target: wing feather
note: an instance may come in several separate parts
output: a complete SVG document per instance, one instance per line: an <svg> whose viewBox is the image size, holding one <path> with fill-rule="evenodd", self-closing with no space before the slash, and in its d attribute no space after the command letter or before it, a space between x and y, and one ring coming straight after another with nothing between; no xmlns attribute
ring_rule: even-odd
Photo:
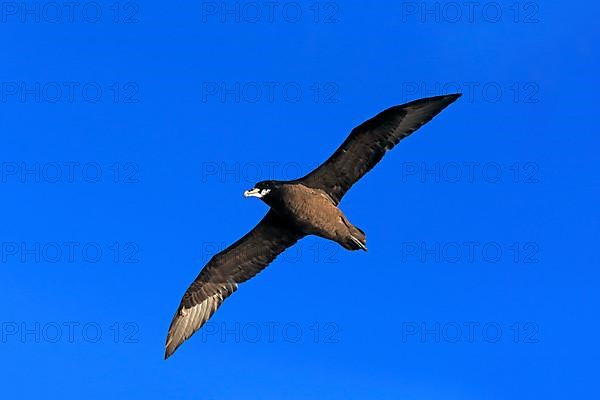
<svg viewBox="0 0 600 400"><path fill-rule="evenodd" d="M386 152L430 120L458 98L461 94L455 94L421 99L405 104L389 108L367 121L352 130L349 136L330 158L306 176L297 180L302 184L314 188L323 190L338 204L350 187L375 166L382 159Z"/></svg>
<svg viewBox="0 0 600 400"><path fill-rule="evenodd" d="M189 338L205 324L227 297L237 290L238 284L244 282L257 274L276 258L283 251L294 244L304 235L292 229L273 212L269 211L257 226L235 243L212 258L187 290L173 319L166 339L165 359L171 356L179 346Z"/></svg>

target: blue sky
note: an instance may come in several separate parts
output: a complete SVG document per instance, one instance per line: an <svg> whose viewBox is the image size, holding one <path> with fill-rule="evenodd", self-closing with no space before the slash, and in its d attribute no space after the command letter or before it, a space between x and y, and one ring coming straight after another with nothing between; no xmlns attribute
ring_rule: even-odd
<svg viewBox="0 0 600 400"><path fill-rule="evenodd" d="M6 398L210 398L477 399L594 397L599 353L597 344L598 230L598 136L595 127L598 57L597 3L485 1L472 6L458 2L241 2L82 2L77 6L42 1L1 3L0 182L1 221L0 310L3 388ZM265 204L241 197L258 179L295 179L323 161L355 126L385 108L417 98L459 91L464 97L396 148L340 204L349 219L367 233L369 253L347 252L322 239L306 238L230 298L205 327L166 362L161 358L167 329L184 291L210 256L248 231L266 211Z"/></svg>

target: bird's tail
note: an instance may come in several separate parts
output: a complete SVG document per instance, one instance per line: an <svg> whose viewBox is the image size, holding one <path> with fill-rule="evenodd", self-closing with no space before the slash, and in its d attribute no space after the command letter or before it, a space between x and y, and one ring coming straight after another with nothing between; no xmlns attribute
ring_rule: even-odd
<svg viewBox="0 0 600 400"><path fill-rule="evenodd" d="M360 250L367 251L366 242L366 236L364 232L360 229L352 225L349 227L350 231L350 235L349 240L347 243L349 249L354 250Z"/></svg>

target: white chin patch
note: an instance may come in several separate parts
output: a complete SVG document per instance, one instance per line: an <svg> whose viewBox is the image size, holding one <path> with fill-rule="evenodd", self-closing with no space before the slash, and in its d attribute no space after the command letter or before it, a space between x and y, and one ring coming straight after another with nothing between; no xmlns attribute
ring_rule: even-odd
<svg viewBox="0 0 600 400"><path fill-rule="evenodd" d="M253 189L245 191L244 194L245 197L254 197L261 198L267 195L270 191L270 189L262 189L253 188Z"/></svg>

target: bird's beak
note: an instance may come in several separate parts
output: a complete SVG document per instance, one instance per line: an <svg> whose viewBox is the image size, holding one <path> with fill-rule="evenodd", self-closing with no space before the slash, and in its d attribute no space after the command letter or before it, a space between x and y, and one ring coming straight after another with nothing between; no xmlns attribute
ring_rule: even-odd
<svg viewBox="0 0 600 400"><path fill-rule="evenodd" d="M244 197L248 198L249 197L255 197L259 198L263 197L261 193L261 190L256 188L252 188L254 189L246 190L244 193Z"/></svg>

